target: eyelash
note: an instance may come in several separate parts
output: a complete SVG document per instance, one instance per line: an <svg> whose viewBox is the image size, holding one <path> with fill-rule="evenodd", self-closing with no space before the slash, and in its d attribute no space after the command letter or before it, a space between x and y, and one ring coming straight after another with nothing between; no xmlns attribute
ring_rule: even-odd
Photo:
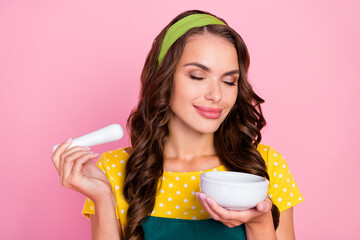
<svg viewBox="0 0 360 240"><path fill-rule="evenodd" d="M205 78L199 78L192 75L190 75L190 78L196 80L200 81L201 80ZM235 82L223 82L226 84L232 86L236 86Z"/></svg>
<svg viewBox="0 0 360 240"><path fill-rule="evenodd" d="M235 86L237 85L233 82L224 82L227 84L231 86Z"/></svg>
<svg viewBox="0 0 360 240"><path fill-rule="evenodd" d="M192 75L190 75L190 78L196 80L201 80L205 78L199 78Z"/></svg>

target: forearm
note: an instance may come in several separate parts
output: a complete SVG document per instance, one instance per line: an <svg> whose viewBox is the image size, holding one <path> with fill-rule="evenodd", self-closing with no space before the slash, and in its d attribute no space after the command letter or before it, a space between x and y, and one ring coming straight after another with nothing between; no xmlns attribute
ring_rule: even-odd
<svg viewBox="0 0 360 240"><path fill-rule="evenodd" d="M91 230L92 240L100 240L104 239L109 240L118 240L122 239L121 235L121 231L119 227L118 220L116 217L115 208L115 201L114 196L109 194L110 195L97 202L94 202L95 206L95 214L91 218Z"/></svg>
<svg viewBox="0 0 360 240"><path fill-rule="evenodd" d="M271 212L269 212L263 215L259 221L248 223L245 224L246 234L248 240L277 240L276 234L273 223Z"/></svg>

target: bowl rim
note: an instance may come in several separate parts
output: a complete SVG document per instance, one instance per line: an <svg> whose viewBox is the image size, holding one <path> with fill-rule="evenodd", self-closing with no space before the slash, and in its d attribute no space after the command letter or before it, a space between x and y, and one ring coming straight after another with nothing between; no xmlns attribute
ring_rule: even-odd
<svg viewBox="0 0 360 240"><path fill-rule="evenodd" d="M213 173L211 172L207 172L200 174L200 180L206 181L222 185L238 186L242 186L246 187L247 186L251 187L258 186L264 186L269 185L269 180L263 177L257 175L246 173L230 171L221 171L229 174L244 175L250 175L259 177L261 180L262 181L254 182L224 182L212 177L207 175Z"/></svg>

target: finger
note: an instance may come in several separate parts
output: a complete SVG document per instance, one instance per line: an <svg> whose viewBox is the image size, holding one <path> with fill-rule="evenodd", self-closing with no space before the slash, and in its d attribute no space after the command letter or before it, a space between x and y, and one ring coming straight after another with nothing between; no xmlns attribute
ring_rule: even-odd
<svg viewBox="0 0 360 240"><path fill-rule="evenodd" d="M68 149L60 154L60 169L62 169L64 161L63 163L63 161L66 157L75 152L83 150L87 151L91 149L89 147L79 146L75 146L73 147L72 147Z"/></svg>
<svg viewBox="0 0 360 240"><path fill-rule="evenodd" d="M239 221L235 219L236 220L230 219L225 219L220 216L215 212L213 211L212 206L217 203L213 200L207 197L206 196L206 195L202 193L198 193L200 194L199 197L202 195L202 199L200 202L205 210L211 215L213 219L221 222L225 225L230 228L241 225L243 223Z"/></svg>
<svg viewBox="0 0 360 240"><path fill-rule="evenodd" d="M99 154L97 153L90 153L85 155L84 155L75 161L75 162L71 171L71 175L79 176L84 165L85 164L92 159L97 158Z"/></svg>
<svg viewBox="0 0 360 240"><path fill-rule="evenodd" d="M66 180L69 176L72 170L74 163L75 162L87 155L92 154L94 154L93 153L86 150L77 150L77 151L70 153L72 154L67 155L63 161L64 162L63 169L63 173L62 177L63 181L67 181Z"/></svg>
<svg viewBox="0 0 360 240"><path fill-rule="evenodd" d="M72 147L62 153L61 152L60 158L64 158L74 153L74 152L81 151L89 151L90 149L89 147L79 146L75 146L73 147Z"/></svg>
<svg viewBox="0 0 360 240"><path fill-rule="evenodd" d="M198 192L197 194L196 192L196 196L197 196L199 201L203 207L209 214L214 220L218 220L219 222L220 218L220 217L212 211L211 206L210 208L209 202L208 202L205 194L203 193Z"/></svg>
<svg viewBox="0 0 360 240"><path fill-rule="evenodd" d="M270 199L268 195L265 200L267 202L271 205L273 204L271 199Z"/></svg>
<svg viewBox="0 0 360 240"><path fill-rule="evenodd" d="M256 207L257 211L264 213L270 211L272 207L272 203L270 199L265 199L265 200L258 203Z"/></svg>
<svg viewBox="0 0 360 240"><path fill-rule="evenodd" d="M211 204L209 204L211 209L215 214L219 216L223 223L230 227L238 226L244 223L243 219L248 213L245 211L239 211L229 210L221 206L214 200L211 197L207 197L207 201Z"/></svg>
<svg viewBox="0 0 360 240"><path fill-rule="evenodd" d="M54 164L54 165L58 172L59 172L60 164L60 154L64 152L71 144L72 143L72 139L71 138L66 141L60 144L53 154L52 156L52 160Z"/></svg>
<svg viewBox="0 0 360 240"><path fill-rule="evenodd" d="M239 225L231 223L232 222L226 223L223 222L223 224L230 228L232 228L238 226L239 226Z"/></svg>
<svg viewBox="0 0 360 240"><path fill-rule="evenodd" d="M84 176L82 173L82 169L85 163L93 158L97 157L99 155L96 153L87 153L76 159L77 160L73 162L73 168L72 166L71 172L67 177L65 181L65 183L68 187L79 191L80 189L84 190L83 182L82 177Z"/></svg>
<svg viewBox="0 0 360 240"><path fill-rule="evenodd" d="M76 146L74 147L73 147L60 154L59 171L60 179L61 183L63 180L64 174L63 176L64 170L64 165L66 157L75 152L80 151L87 151L91 148L80 146Z"/></svg>
<svg viewBox="0 0 360 240"><path fill-rule="evenodd" d="M207 202L208 202L210 207L213 212L221 218L225 220L226 220L236 219L236 215L235 217L234 214L236 212L230 211L224 208L218 204L217 203L217 202L210 197L207 197Z"/></svg>
<svg viewBox="0 0 360 240"><path fill-rule="evenodd" d="M265 201L264 202L260 202L257 206L261 207L264 211L260 211L256 208L252 208L245 210L229 210L224 208L215 202L212 198L208 197L209 201L211 201L211 210L217 215L221 218L238 226L239 225L247 222L254 218L255 218L270 210L271 210L271 204Z"/></svg>

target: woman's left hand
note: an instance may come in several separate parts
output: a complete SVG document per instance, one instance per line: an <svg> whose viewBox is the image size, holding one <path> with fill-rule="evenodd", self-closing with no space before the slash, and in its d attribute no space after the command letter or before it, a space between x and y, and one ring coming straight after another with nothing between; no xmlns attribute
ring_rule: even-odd
<svg viewBox="0 0 360 240"><path fill-rule="evenodd" d="M263 221L267 221L272 218L271 215L272 202L268 197L263 201L259 202L256 207L246 210L229 210L224 208L219 205L211 198L206 196L205 193L199 192L196 195L203 207L210 215L213 219L221 222L228 227L231 228L238 226L244 223L260 223Z"/></svg>

